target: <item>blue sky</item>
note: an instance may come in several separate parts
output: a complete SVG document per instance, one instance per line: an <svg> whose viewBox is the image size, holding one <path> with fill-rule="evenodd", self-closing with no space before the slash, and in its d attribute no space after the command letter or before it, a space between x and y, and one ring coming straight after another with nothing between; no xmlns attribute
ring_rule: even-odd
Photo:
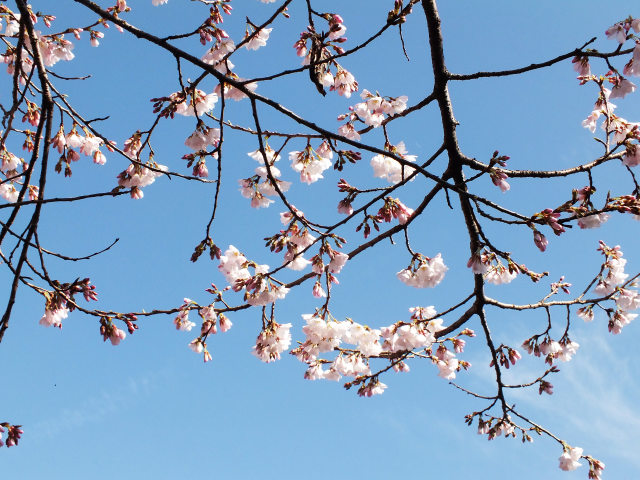
<svg viewBox="0 0 640 480"><path fill-rule="evenodd" d="M411 362L411 372L381 378L389 387L383 396L363 400L337 383L303 380L304 365L288 354L278 363L264 365L249 353L261 326L258 309L232 314L233 329L208 341L213 361L205 365L187 346L194 333L176 332L170 316L140 320L140 330L117 347L102 343L96 320L73 312L60 330L39 327L44 301L23 289L0 353L5 368L0 419L25 425L20 447L0 450L3 473L18 478L187 478L198 475L216 479L255 478L389 478L397 477L490 478L503 471L525 478L586 478L588 467L561 473L556 464L562 448L550 439L538 438L531 445L501 438L489 442L463 423L463 416L485 405L448 385L427 362ZM121 238L116 247L89 262L50 262L50 270L64 282L89 275L99 291L99 307L126 311L178 307L185 296L206 304L209 283L225 284L213 261L188 262L209 218L214 186L159 178L138 202L124 197L45 206L39 237L47 248L82 256ZM510 168L562 168L599 156L599 146L579 123L590 113L597 94L591 85L579 86L569 60L549 68L517 77L451 84L451 94L462 150L485 162L495 149L511 157ZM588 325L574 319L572 338L582 345L577 355L553 379L554 395L541 397L534 391L515 391L510 398L528 416L607 464L606 479L628 479L639 469L637 432L640 422L635 403L640 393L633 376L640 366L635 346L639 325L631 323L618 337L608 334L603 317ZM518 67L567 53L597 35L595 47L609 52L617 45L604 37L605 28L634 12L631 1L613 2L605 8L595 1L540 2L535 8L526 2L484 1L440 2L447 66L457 73ZM412 244L430 257L441 251L450 271L436 289L418 290L403 286L394 275L410 261L399 237L395 246L385 242L347 264L333 293L333 313L377 328L407 318L408 307L434 305L439 312L465 297L473 286L467 266L468 242L459 209L449 210L442 196L412 230ZM174 59L150 45L110 28L98 49L89 47L87 36L75 45L76 60L54 67L63 75L93 74L91 80L58 84L87 117L111 115L101 128L120 144L137 129L147 129L153 120L149 99L177 91ZM623 245L629 272L640 271L637 222L615 217L597 231L572 231L553 239L544 255L533 246L530 230L487 226L493 239L533 270L550 270L550 282L565 274L577 293L599 268L598 240ZM418 8L403 28L410 63L403 56L397 32L392 29L366 49L340 63L355 74L362 88L392 96L408 95L410 105L432 91L424 16ZM221 206L213 237L222 248L232 243L257 262L278 265L281 259L265 250L262 238L277 233L282 205L253 211L238 191L237 180L251 175L256 163L245 154L258 147L254 138L226 130ZM327 170L324 181L308 186L299 182L284 157L280 164L284 179L292 181L291 202L321 224L335 219L338 178L382 188L384 182L372 177L367 153L362 161L340 173ZM329 94L323 100L304 74L258 85L258 91L333 131L340 125L334 118L360 100ZM237 54L236 71L246 78L299 65L292 46L306 25L302 2L293 1L290 20L278 19L265 49ZM503 195L486 177L474 182L474 191L528 214L558 205L587 178L565 181L511 180L511 190ZM197 27L207 10L203 5L176 0L155 9L148 0L131 0L130 22L160 35ZM48 186L51 196L111 190L126 161L111 154L105 167L79 161L70 179L52 178ZM314 2L325 11L340 13L347 24L347 48L368 37L384 21L393 1ZM439 112L432 106L389 127L392 143L404 140L410 153L424 160L440 145ZM186 174L184 138L195 128L193 119L181 117L161 123L154 142L157 161ZM515 314L489 309L489 321L497 342L516 346L545 326L542 312ZM461 357L474 365L456 379L463 387L493 395L493 379L483 338L471 339ZM294 340L302 340L300 314L312 312L321 303L311 296L311 284L305 284L277 305L278 321L294 323ZM224 27L237 38L243 34L246 13L258 24L276 7L253 0L236 0ZM533 286L521 277L509 285L487 289L490 296L508 301L531 303L547 294L549 281ZM34 9L56 14L58 28L87 23L95 16L67 0L58 2L34 2ZM621 166L615 165L595 171L599 199L631 191ZM509 374L514 382L535 377L545 369L539 359L526 358ZM249 103L231 104L227 113L233 122L251 126ZM296 131L301 129L260 106L264 126ZM638 94L618 102L621 117L638 120ZM414 207L429 185L418 179L400 198ZM178 43L200 57L206 50L197 41ZM342 232L352 248L362 238L350 228ZM382 146L381 133L376 131L366 141ZM606 73L604 65L593 63L592 71ZM184 75L195 79L196 71L185 67ZM433 168L438 172L446 166L441 158ZM554 331L561 336L562 312ZM1 80L7 98L8 76ZM479 332L477 319L467 325Z"/></svg>

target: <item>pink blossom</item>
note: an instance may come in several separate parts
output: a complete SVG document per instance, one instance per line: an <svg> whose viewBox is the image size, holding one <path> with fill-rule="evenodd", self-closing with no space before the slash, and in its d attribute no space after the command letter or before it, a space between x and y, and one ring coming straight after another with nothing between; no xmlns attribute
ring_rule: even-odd
<svg viewBox="0 0 640 480"><path fill-rule="evenodd" d="M350 255L340 252L332 251L331 260L328 266L328 271L335 274L340 273L342 269L348 260Z"/></svg>
<svg viewBox="0 0 640 480"><path fill-rule="evenodd" d="M419 266L414 270L407 268L397 273L397 277L405 284L416 288L432 288L439 284L443 279L448 268L444 265L440 252L436 256L430 259L424 258L421 260Z"/></svg>
<svg viewBox="0 0 640 480"><path fill-rule="evenodd" d="M623 164L624 164L630 167L634 167L640 164L640 150L639 145L628 142L626 146L626 150L623 159Z"/></svg>
<svg viewBox="0 0 640 480"><path fill-rule="evenodd" d="M485 275L485 280L490 283L497 285L510 283L511 281L515 279L518 273L517 270L511 270L503 265L499 264L490 267Z"/></svg>
<svg viewBox="0 0 640 480"><path fill-rule="evenodd" d="M126 338L126 334L123 330L116 328L118 327L113 326L110 334L109 339L113 346L117 346L120 342Z"/></svg>
<svg viewBox="0 0 640 480"><path fill-rule="evenodd" d="M626 40L627 34L627 30L625 30L623 23L617 23L605 31L606 36L610 39L615 39L622 45Z"/></svg>
<svg viewBox="0 0 640 480"><path fill-rule="evenodd" d="M324 289L322 287L319 281L316 281L314 285L312 293L314 297L318 298L325 297L326 297L326 293Z"/></svg>
<svg viewBox="0 0 640 480"><path fill-rule="evenodd" d="M223 314L220 314L219 319L219 323L220 331L224 333L225 332L229 330L232 326L233 325L231 321Z"/></svg>
<svg viewBox="0 0 640 480"><path fill-rule="evenodd" d="M258 336L256 343L252 350L253 355L254 355L264 362L269 363L279 359L282 352L288 349L291 343L291 338L290 329L292 325L290 323L284 324L280 324L273 322L264 330L262 330Z"/></svg>
<svg viewBox="0 0 640 480"><path fill-rule="evenodd" d="M583 452L583 448L575 447L565 446L563 453L559 459L559 469L566 471L571 471L576 469L581 465L579 462Z"/></svg>
<svg viewBox="0 0 640 480"><path fill-rule="evenodd" d="M577 315L584 320L584 321L589 322L593 321L594 317L594 315L592 307L582 307L577 310Z"/></svg>
<svg viewBox="0 0 640 480"><path fill-rule="evenodd" d="M360 140L360 135L355 129L352 123L350 122L343 125L338 128L338 133L348 139L353 140Z"/></svg>
<svg viewBox="0 0 640 480"><path fill-rule="evenodd" d="M43 317L40 319L39 324L46 327L50 327L51 326L61 328L61 323L63 319L67 318L69 311L65 306L61 306L56 308L46 308Z"/></svg>
<svg viewBox="0 0 640 480"><path fill-rule="evenodd" d="M251 50L256 50L263 46L265 46L269 37L272 28L264 28L257 31L249 41L244 45L246 49ZM245 38L249 37L248 33Z"/></svg>
<svg viewBox="0 0 640 480"><path fill-rule="evenodd" d="M618 98L624 98L626 95L634 92L636 88L635 84L626 79L619 77L615 77L615 83L611 90L611 93L609 98L613 99Z"/></svg>
<svg viewBox="0 0 640 480"><path fill-rule="evenodd" d="M581 56L575 56L572 61L573 65L573 69L577 72L580 77L586 77L591 75L590 67L589 62L587 56L579 57Z"/></svg>
<svg viewBox="0 0 640 480"><path fill-rule="evenodd" d="M193 352L198 354L203 353L205 347L200 338L196 338L189 343L188 346Z"/></svg>
<svg viewBox="0 0 640 480"><path fill-rule="evenodd" d="M491 179L494 185L498 186L503 193L510 190L510 184L506 181L509 177L502 171L498 169L494 169L490 174Z"/></svg>
<svg viewBox="0 0 640 480"><path fill-rule="evenodd" d="M365 385L363 384L358 391L358 396L369 397L376 395L382 394L387 387L387 385L381 382L377 381L374 383L371 382Z"/></svg>
<svg viewBox="0 0 640 480"><path fill-rule="evenodd" d="M581 229L588 229L601 227L599 226L604 223L609 219L609 215L605 213L601 213L599 214L589 215L578 219L578 224Z"/></svg>
<svg viewBox="0 0 640 480"><path fill-rule="evenodd" d="M386 179L389 183L396 184L404 180L412 174L415 170L414 168L400 163L392 157L381 155L377 155L372 158L370 163L373 169L375 177ZM390 152L403 159L409 162L415 162L417 157L414 155L406 155L407 151L404 142L400 141L396 146L389 146Z"/></svg>
<svg viewBox="0 0 640 480"><path fill-rule="evenodd" d="M339 68L335 76L334 84L331 88L331 90L335 90L339 95L349 98L353 92L358 91L358 84L354 77L351 73L346 70Z"/></svg>

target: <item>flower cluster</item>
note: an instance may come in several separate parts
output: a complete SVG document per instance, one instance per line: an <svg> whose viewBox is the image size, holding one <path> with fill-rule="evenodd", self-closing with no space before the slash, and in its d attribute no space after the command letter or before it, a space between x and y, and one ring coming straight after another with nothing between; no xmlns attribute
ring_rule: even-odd
<svg viewBox="0 0 640 480"><path fill-rule="evenodd" d="M286 181L279 180L281 173L279 169L273 165L280 159L280 155L275 152L267 143L264 147L264 153L260 150L255 150L247 154L262 165L255 169L255 175L238 181L240 185L240 191L243 197L251 199L251 208L267 208L274 201L266 197L278 195L275 187L276 183L281 192L286 192L290 187L291 183Z"/></svg>
<svg viewBox="0 0 640 480"><path fill-rule="evenodd" d="M370 163L373 169L374 176L378 178L383 178L392 184L396 184L402 182L414 173L415 169L412 167L404 164L391 157L384 155L377 155L372 158ZM404 142L401 141L396 145L385 144L385 149L394 155L408 162L414 163L417 157L414 155L406 155L407 151Z"/></svg>
<svg viewBox="0 0 640 480"><path fill-rule="evenodd" d="M252 349L252 354L259 358L263 362L269 363L280 359L280 354L288 349L291 343L291 336L290 329L292 325L290 323L284 324L279 324L272 320L260 333L257 338L256 344Z"/></svg>
<svg viewBox="0 0 640 480"><path fill-rule="evenodd" d="M19 166L25 168L24 160L10 152L2 145L0 148L0 171L8 178L14 177L18 174L17 170ZM6 180L0 183L0 196L12 204L17 201L19 196L19 192L15 185L21 186L17 182L9 181ZM37 187L31 187L30 185L29 193L31 201L37 198Z"/></svg>
<svg viewBox="0 0 640 480"><path fill-rule="evenodd" d="M273 279L268 275L269 265L259 265L253 262L248 261L232 244L220 258L220 263L218 268L225 277L227 281L236 292L245 290L244 298L249 304L263 306L285 297L289 289L281 285L275 283ZM254 268L255 272L253 276L250 274L249 267Z"/></svg>
<svg viewBox="0 0 640 480"><path fill-rule="evenodd" d="M317 149L313 149L309 143L303 151L293 151L289 153L289 157L292 169L300 174L300 180L305 183L310 184L317 181L323 177L322 173L332 167L333 151L331 145L325 140Z"/></svg>
<svg viewBox="0 0 640 480"><path fill-rule="evenodd" d="M232 322L222 313L218 313L213 303L207 306L198 308L198 313L202 320L201 330L200 335L189 343L188 346L192 351L198 354L203 354L204 361L205 363L211 360L211 355L207 349L207 345L206 340L208 335L217 333L218 329L223 333L227 331L232 327ZM214 290L207 290L218 293L214 286ZM189 300L185 299L185 306Z"/></svg>
<svg viewBox="0 0 640 480"><path fill-rule="evenodd" d="M268 39L270 34L273 29L271 28L263 28L258 30L250 24L245 33L245 40L249 40L245 43L244 47L249 50L256 50L266 45ZM248 30L250 26L252 31Z"/></svg>
<svg viewBox="0 0 640 480"><path fill-rule="evenodd" d="M433 356L430 349L436 343L436 333L443 329L442 319L433 319L437 314L432 306L411 308L411 322L399 322L377 330L350 320L337 321L324 309L318 310L313 314L304 314L303 318L307 324L302 328L307 338L300 346L290 352L309 366L304 377L310 380L324 379L336 381L343 377L355 377L354 381L345 385L348 389L354 384L360 384L358 395L369 396L382 393L387 386L378 382L377 374L372 375L369 363L371 358L388 357L395 372L409 372L409 367L403 360L412 350L423 350L432 360L439 370L439 376L450 380L461 367L467 368L470 364L457 360L454 354L441 344ZM455 350L460 353L464 347L464 340L452 338ZM320 354L337 351L337 356L331 361L319 358ZM472 331L466 330L459 334L474 336ZM344 348L342 344L351 344L354 348Z"/></svg>
<svg viewBox="0 0 640 480"><path fill-rule="evenodd" d="M349 117L351 122L358 120L369 126L376 128L381 126L385 119L385 115L390 116L396 115L406 110L408 97L407 96L391 97L383 97L378 94L373 94L364 88L360 96L364 101L349 108L353 113L341 116L337 119L342 120Z"/></svg>
<svg viewBox="0 0 640 480"><path fill-rule="evenodd" d="M598 278L598 282L594 290L598 294L602 296L615 295L616 309L607 311L609 317L608 330L615 335L621 333L622 329L639 315L630 312L640 307L640 296L636 290L632 290L623 286L629 276L623 271L627 262L619 246L610 247L601 241L598 249L606 257ZM578 315L587 321L593 320L594 314L591 306L578 309Z"/></svg>
<svg viewBox="0 0 640 480"><path fill-rule="evenodd" d="M580 345L576 342L571 340L566 334L558 341L552 340L547 333L543 341L539 341L541 336L536 334L523 342L522 346L529 354L533 354L537 357L544 357L547 364L552 365L555 360L566 362L570 361L577 351Z"/></svg>
<svg viewBox="0 0 640 480"><path fill-rule="evenodd" d="M131 188L130 196L134 199L141 199L144 195L141 189L153 183L157 177L161 176L168 171L168 167L150 161L143 165L133 163L118 175L118 186L125 188Z"/></svg>
<svg viewBox="0 0 640 480"><path fill-rule="evenodd" d="M373 219L375 223L386 222L390 222L394 219L397 219L400 225L406 224L414 213L414 210L403 204L398 198L386 197L384 205L379 210L377 214Z"/></svg>
<svg viewBox="0 0 640 480"><path fill-rule="evenodd" d="M412 260L409 266L397 273L398 279L407 285L417 288L432 288L439 284L443 279L448 268L445 265L439 252L435 257L430 258L417 254Z"/></svg>
<svg viewBox="0 0 640 480"><path fill-rule="evenodd" d="M266 245L274 252L286 251L284 258L284 262L288 268L297 271L302 270L308 266L311 262L303 257L301 252L306 249L316 241L316 237L314 237L299 219L304 219L304 213L292 206L297 216L296 218L290 211L280 213L281 222L288 227L277 234L267 239Z"/></svg>
<svg viewBox="0 0 640 480"><path fill-rule="evenodd" d="M20 425L12 425L8 423L4 422L0 423L0 448L4 445L8 447L17 446L22 434L24 433ZM6 431L7 433L6 440L4 441L2 440L1 435Z"/></svg>
<svg viewBox="0 0 640 480"><path fill-rule="evenodd" d="M44 314L40 320L39 324L46 327L62 327L61 323L75 307L75 295L79 293L84 297L85 301L95 301L98 299L94 284L92 286L89 278L78 279L71 283L60 284L59 282L53 281L57 288L54 292L44 292L45 302L45 310Z"/></svg>
<svg viewBox="0 0 640 480"><path fill-rule="evenodd" d="M472 269L473 274L482 274L487 282L497 285L509 283L516 278L521 268L509 259L507 267L500 261L495 253L484 249L480 249L473 254L467 262L467 266Z"/></svg>

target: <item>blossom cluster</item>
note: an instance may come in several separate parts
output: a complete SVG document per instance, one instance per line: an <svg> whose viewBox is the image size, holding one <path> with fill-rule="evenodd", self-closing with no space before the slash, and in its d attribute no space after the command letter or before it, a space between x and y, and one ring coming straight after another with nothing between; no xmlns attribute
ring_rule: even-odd
<svg viewBox="0 0 640 480"><path fill-rule="evenodd" d="M480 249L473 254L468 261L467 266L472 269L473 274L482 274L487 282L497 285L510 283L520 272L520 267L509 259L507 267L500 261L495 253L484 249Z"/></svg>
<svg viewBox="0 0 640 480"><path fill-rule="evenodd" d="M441 254L439 252L435 257L430 258L419 255L413 258L411 264L406 268L397 273L398 279L407 285L417 288L432 288L439 284L443 279L445 274L448 269L443 262Z"/></svg>
<svg viewBox="0 0 640 480"><path fill-rule="evenodd" d="M624 270L627 261L623 256L620 246L610 247L601 241L598 249L605 257L605 261L602 266L601 272L598 277L598 281L594 290L598 295L606 297L612 296L615 300L615 309L606 310L609 317L608 328L611 333L616 334L621 333L622 329L639 315L630 312L640 308L640 296L636 290L630 289L626 283L629 276ZM594 320L593 304L579 308L577 314L586 321Z"/></svg>
<svg viewBox="0 0 640 480"><path fill-rule="evenodd" d="M319 310L315 313L302 315L307 324L302 329L306 337L304 342L290 352L309 366L304 377L310 380L324 379L337 381L344 377L356 377L354 382L361 385L358 394L362 396L369 396L382 393L387 386L377 380L377 374L372 374L370 366L370 358L388 358L395 372L408 372L410 367L403 360L415 350L424 350L438 368L440 377L451 380L461 367L468 368L469 364L458 360L453 352L449 350L441 342L433 355L432 348L437 343L436 334L444 328L441 319L434 319L437 315L434 307L411 307L411 322L397 322L389 326L376 329L358 323L350 319L343 321L337 321L325 310ZM455 351L462 352L465 344L464 340L451 338ZM337 351L337 356L331 361L319 357L322 353ZM471 330L464 330L460 335L474 335ZM349 348L343 347L346 343L354 346Z"/></svg>
<svg viewBox="0 0 640 480"><path fill-rule="evenodd" d="M256 208L265 208L275 201L268 198L270 196L274 196L277 194L276 183L281 192L286 192L290 187L291 183L286 181L278 180L282 172L273 164L280 160L280 155L276 152L266 143L262 151L257 150L248 153L247 155L262 165L256 167L254 176L238 180L242 196L251 200L251 207Z"/></svg>
<svg viewBox="0 0 640 480"><path fill-rule="evenodd" d="M392 184L396 184L405 180L415 172L414 168L399 162L392 157L380 154L373 157L370 163L373 169L374 176L378 178L383 178ZM397 145L385 145L385 150L398 157L408 162L414 163L417 157L414 155L407 155L407 151L404 142L400 141Z"/></svg>
<svg viewBox="0 0 640 480"><path fill-rule="evenodd" d="M231 245L220 258L220 262L218 268L234 291L245 291L244 298L249 304L263 306L285 297L289 290L288 288L280 284L276 284L272 278L268 275L269 265L259 265L253 262L248 261L246 257L239 252L235 247ZM249 271L249 267L253 268L255 272L253 277Z"/></svg>

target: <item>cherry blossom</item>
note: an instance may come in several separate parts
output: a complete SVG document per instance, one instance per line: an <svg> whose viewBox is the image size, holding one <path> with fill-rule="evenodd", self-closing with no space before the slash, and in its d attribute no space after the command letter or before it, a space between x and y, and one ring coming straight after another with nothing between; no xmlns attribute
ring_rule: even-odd
<svg viewBox="0 0 640 480"><path fill-rule="evenodd" d="M566 471L571 471L576 469L583 464L578 463L583 453L583 449L579 447L575 447L565 446L563 453L559 459L559 469Z"/></svg>
<svg viewBox="0 0 640 480"><path fill-rule="evenodd" d="M325 141L316 151L309 145L302 151L293 151L289 153L289 158L292 162L291 166L294 171L300 173L300 180L305 183L310 184L317 181L323 177L322 173L326 170L331 168L332 164L331 160L333 156L333 152Z"/></svg>
<svg viewBox="0 0 640 480"><path fill-rule="evenodd" d="M397 278L407 285L417 288L432 288L439 284L443 279L445 274L448 269L443 262L440 252L434 258L422 257L417 264L401 271L397 273Z"/></svg>
<svg viewBox="0 0 640 480"><path fill-rule="evenodd" d="M51 326L61 328L61 321L68 317L69 310L63 306L56 308L46 308L43 317L40 319L39 324L46 327L50 327Z"/></svg>
<svg viewBox="0 0 640 480"><path fill-rule="evenodd" d="M273 29L271 28L264 28L257 31L244 46L249 50L256 50L263 46L265 46L270 34ZM249 38L248 32L245 38Z"/></svg>
<svg viewBox="0 0 640 480"><path fill-rule="evenodd" d="M400 163L391 157L381 155L377 155L372 158L371 163L374 172L374 176L380 178L384 178L390 183L395 184L404 180L413 173L415 169ZM413 155L406 155L407 151L404 142L400 141L397 145L386 148L392 153L409 162L415 162L417 156Z"/></svg>
<svg viewBox="0 0 640 480"><path fill-rule="evenodd" d="M581 229L588 229L601 227L599 226L604 223L609 219L609 215L605 213L596 214L582 217L578 220L578 224Z"/></svg>
<svg viewBox="0 0 640 480"><path fill-rule="evenodd" d="M149 166L135 164L131 164L129 167L118 175L118 185L125 188L131 188L131 198L139 199L143 197L141 189L153 183L157 177L162 176L164 172L168 171L167 166L156 164L148 164Z"/></svg>
<svg viewBox="0 0 640 480"><path fill-rule="evenodd" d="M264 362L269 363L280 359L280 354L289 348L291 341L291 336L290 329L292 325L290 323L284 324L279 324L275 322L271 322L265 329L261 331L252 350L253 355L254 355Z"/></svg>
<svg viewBox="0 0 640 480"><path fill-rule="evenodd" d="M180 91L171 95L172 100L176 101L175 113L185 116L193 116L197 115L199 117L212 110L218 100L218 96L216 93L206 94L201 90L198 89L194 89L187 98L180 101Z"/></svg>
<svg viewBox="0 0 640 480"><path fill-rule="evenodd" d="M330 87L331 90L335 90L338 94L349 99L352 93L358 90L358 83L352 74L343 68L339 68L335 76L334 85Z"/></svg>

